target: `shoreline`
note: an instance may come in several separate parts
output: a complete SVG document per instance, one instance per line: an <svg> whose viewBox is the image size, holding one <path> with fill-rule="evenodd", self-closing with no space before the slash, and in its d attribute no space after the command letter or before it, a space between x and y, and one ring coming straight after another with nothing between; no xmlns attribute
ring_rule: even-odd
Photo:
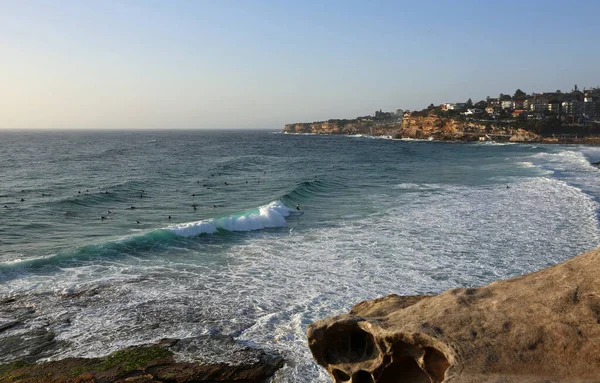
<svg viewBox="0 0 600 383"><path fill-rule="evenodd" d="M281 131L279 134L305 136L341 136L353 138L365 138L382 139L395 141L416 142L438 142L461 143L479 143L483 144L487 143L508 144L537 144L560 145L581 145L600 146L600 137L581 138L561 139L553 137L544 137L543 139L518 141L516 140L487 140L455 139L423 138L400 137L400 138L387 135L357 134L334 133L294 132Z"/></svg>

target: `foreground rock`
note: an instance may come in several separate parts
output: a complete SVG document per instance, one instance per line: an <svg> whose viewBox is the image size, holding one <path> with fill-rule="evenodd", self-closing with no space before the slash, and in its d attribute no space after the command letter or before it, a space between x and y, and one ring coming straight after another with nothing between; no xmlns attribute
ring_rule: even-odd
<svg viewBox="0 0 600 383"><path fill-rule="evenodd" d="M390 296L360 303L352 308L349 314L329 318L310 325L307 331L309 346L317 362L326 368L336 382L364 383L369 382L389 383L394 382L455 382L600 382L600 248L578 256L566 262L535 273L498 282L479 288L449 290L437 296Z"/></svg>
<svg viewBox="0 0 600 383"><path fill-rule="evenodd" d="M12 382L31 383L38 382L61 383L146 382L174 382L181 383L202 382L255 383L264 382L283 366L282 357L267 354L263 351L238 345L230 338L220 340L221 347L228 347L227 351L236 357L232 363L187 360L185 356L210 343L214 343L214 340L195 338L194 339L174 340L166 339L156 344L134 347L122 350L103 358L88 359L84 358L72 358L38 364L32 364L20 361L0 366L0 382Z"/></svg>

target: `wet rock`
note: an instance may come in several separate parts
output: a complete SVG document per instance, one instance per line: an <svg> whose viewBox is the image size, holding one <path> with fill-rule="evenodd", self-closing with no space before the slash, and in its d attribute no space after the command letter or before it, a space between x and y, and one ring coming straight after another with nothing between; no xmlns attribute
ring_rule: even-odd
<svg viewBox="0 0 600 383"><path fill-rule="evenodd" d="M7 336L0 339L0 353L5 361L12 361L19 360L27 362L33 362L41 358L48 357L57 352L64 346L64 342L55 341L55 334L51 331L44 329L36 329Z"/></svg>
<svg viewBox="0 0 600 383"><path fill-rule="evenodd" d="M0 366L0 382L8 381L25 383L42 382L60 383L115 382L176 382L180 383L193 382L236 382L253 383L264 382L283 366L283 359L279 356L238 344L233 339L224 337L211 340L207 337L188 339L165 339L155 344L133 347L118 351L103 358L71 358L37 364L29 363L23 360ZM192 360L198 347L214 347L216 343L229 352L219 358L235 356L228 362L212 362L208 360Z"/></svg>
<svg viewBox="0 0 600 383"><path fill-rule="evenodd" d="M428 383L515 382L597 382L600 375L600 359L597 354L600 344L600 248L578 256L566 262L538 272L504 281L495 282L485 287L449 290L437 296L415 296L403 297L394 295L357 304L347 315L337 316L313 323L307 329L309 346L316 361L327 369L335 382L370 383L407 382Z"/></svg>

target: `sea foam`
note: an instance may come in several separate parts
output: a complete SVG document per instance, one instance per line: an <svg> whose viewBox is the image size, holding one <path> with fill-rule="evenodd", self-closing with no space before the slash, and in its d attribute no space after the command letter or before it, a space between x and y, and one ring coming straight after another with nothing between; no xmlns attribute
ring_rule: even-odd
<svg viewBox="0 0 600 383"><path fill-rule="evenodd" d="M243 213L220 218L216 218L181 224L170 226L166 229L182 237L189 237L204 234L210 234L215 233L219 230L234 231L249 231L258 230L266 228L283 227L287 225L285 217L290 216L290 209L279 201L274 201L266 205Z"/></svg>

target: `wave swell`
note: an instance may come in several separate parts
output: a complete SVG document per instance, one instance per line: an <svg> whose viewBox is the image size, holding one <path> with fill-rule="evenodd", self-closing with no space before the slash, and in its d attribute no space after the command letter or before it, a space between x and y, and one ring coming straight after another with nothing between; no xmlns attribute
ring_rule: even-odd
<svg viewBox="0 0 600 383"><path fill-rule="evenodd" d="M224 217L208 219L194 222L173 225L165 228L156 229L142 234L129 236L118 239L97 244L92 244L76 248L72 250L44 257L25 259L18 259L0 265L0 281L10 279L10 271L17 269L40 269L51 266L74 264L101 258L109 258L122 256L128 254L138 254L144 251L150 251L160 248L167 248L183 240L207 234L213 234L221 232L233 232L254 231L269 228L285 227L287 225L286 218L294 213L280 201L274 201L266 205L243 212Z"/></svg>
<svg viewBox="0 0 600 383"><path fill-rule="evenodd" d="M221 230L233 232L240 231L252 231L266 228L283 227L287 225L285 217L290 216L290 209L279 201L274 201L267 205L243 213L220 218L211 219L175 225L171 226L166 229L181 237L188 237L197 236L203 234L213 234Z"/></svg>

